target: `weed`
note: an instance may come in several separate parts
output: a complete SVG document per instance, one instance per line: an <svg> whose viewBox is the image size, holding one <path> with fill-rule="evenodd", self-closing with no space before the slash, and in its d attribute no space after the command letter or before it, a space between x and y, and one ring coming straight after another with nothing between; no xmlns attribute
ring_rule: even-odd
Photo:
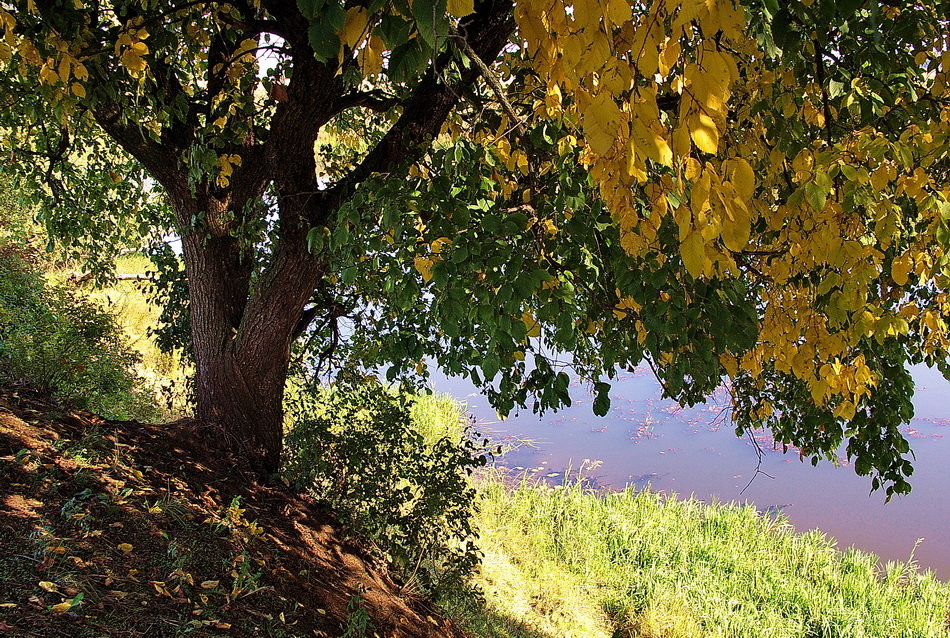
<svg viewBox="0 0 950 638"><path fill-rule="evenodd" d="M295 413L296 424L287 436L285 470L295 481L329 503L350 527L369 537L381 548L410 587L414 585L433 593L442 588L454 587L477 565L478 555L470 522L475 492L468 479L474 469L488 462L482 445L468 435L457 409L441 413L447 420L440 435L431 417L425 430L412 416L424 409L416 398L370 381L343 387L309 389L302 392ZM439 412L429 407L430 416Z"/></svg>
<svg viewBox="0 0 950 638"><path fill-rule="evenodd" d="M341 635L341 638L369 638L371 632L375 630L375 627L370 616L364 605L365 600L361 594L355 594L347 601L347 622Z"/></svg>
<svg viewBox="0 0 950 638"><path fill-rule="evenodd" d="M875 556L855 550L840 551L820 532L797 533L782 519L761 516L752 506L707 503L633 489L601 494L574 480L556 488L526 479L514 484L501 472L487 472L479 479L479 513L475 520L486 555L478 581L485 591L486 605L480 610L453 600L447 603L463 622L476 629L486 614L504 614L551 634L661 638L689 638L695 636L741 636L745 638L908 636L949 636L946 621L950 588L929 573L921 573L912 562L888 564L881 569ZM532 634L516 632L500 635L527 636Z"/></svg>

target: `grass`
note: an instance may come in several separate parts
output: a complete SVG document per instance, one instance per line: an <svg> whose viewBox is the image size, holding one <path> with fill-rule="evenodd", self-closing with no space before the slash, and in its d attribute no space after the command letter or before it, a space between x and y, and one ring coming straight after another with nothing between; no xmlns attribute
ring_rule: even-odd
<svg viewBox="0 0 950 638"><path fill-rule="evenodd" d="M950 586L912 563L879 565L877 556L852 549L840 551L833 540L819 532L796 533L784 517L762 516L751 506L705 502L631 488L608 493L591 490L580 476L554 487L530 478L514 479L494 469L477 478L479 495L476 519L484 560L476 583L484 591L484 601L459 598L444 603L450 614L474 635L496 637L588 636L662 638L724 637L759 638L839 637L844 638L949 636ZM442 414L444 426L454 433L458 417L445 408L448 397L422 398L420 414L430 419ZM436 431L438 424L419 424L423 430Z"/></svg>
<svg viewBox="0 0 950 638"><path fill-rule="evenodd" d="M88 297L110 312L117 320L128 337L130 346L141 356L135 372L147 381L164 405L166 418L170 419L187 412L187 377L190 373L179 354L162 352L156 345L149 332L150 328L158 325L161 309L149 302L143 282L131 280L114 281L110 286L101 288L87 288ZM147 256L136 253L123 255L117 258L115 272L121 274L145 274L155 269ZM71 272L62 271L51 274L52 280L65 280Z"/></svg>

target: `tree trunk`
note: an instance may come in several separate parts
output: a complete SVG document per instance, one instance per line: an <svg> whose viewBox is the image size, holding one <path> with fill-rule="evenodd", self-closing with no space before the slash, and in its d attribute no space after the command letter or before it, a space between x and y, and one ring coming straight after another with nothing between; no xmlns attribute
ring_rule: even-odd
<svg viewBox="0 0 950 638"><path fill-rule="evenodd" d="M225 344L223 348L215 348L213 344L204 342L207 335L195 334L197 359L201 361L196 370L196 400L197 416L208 436L212 447L219 447L234 454L247 468L264 479L278 470L282 445L283 423L282 401L288 361L278 353L270 353L268 360L246 361L232 345Z"/></svg>
<svg viewBox="0 0 950 638"><path fill-rule="evenodd" d="M307 249L305 234L290 232L285 234L251 292L252 254L237 238L204 230L183 235L183 250L188 280L193 351L196 368L195 385L196 414L212 445L229 451L262 479L278 471L283 437L283 397L294 333L304 307L324 272L318 261ZM196 208L197 204L189 203L178 210ZM202 212L210 209L206 203Z"/></svg>

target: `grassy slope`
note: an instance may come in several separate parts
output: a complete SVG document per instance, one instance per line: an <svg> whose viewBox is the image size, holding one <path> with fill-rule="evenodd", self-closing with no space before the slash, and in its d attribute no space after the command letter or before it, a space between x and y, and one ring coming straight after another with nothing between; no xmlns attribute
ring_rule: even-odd
<svg viewBox="0 0 950 638"><path fill-rule="evenodd" d="M200 438L187 422L165 426L106 421L89 414L67 410L22 390L0 392L0 634L15 636L176 636L180 635L291 636L424 636L437 637L461 635L423 601L403 594L377 563L334 529L332 515L290 489L254 485L235 472L233 461L194 445Z"/></svg>
<svg viewBox="0 0 950 638"><path fill-rule="evenodd" d="M474 634L493 637L592 636L787 638L805 637L880 638L949 636L950 586L908 564L890 564L881 569L875 556L854 550L840 551L820 532L796 533L784 519L760 516L754 508L725 504L709 504L630 489L601 495L576 482L555 488L533 481L514 482L499 473L489 472L479 478L480 498L476 520L485 557L479 578L486 600L482 606L463 599L446 603L450 613ZM425 399L419 413L423 430L438 430L431 420L441 420L443 431L455 431L448 398Z"/></svg>

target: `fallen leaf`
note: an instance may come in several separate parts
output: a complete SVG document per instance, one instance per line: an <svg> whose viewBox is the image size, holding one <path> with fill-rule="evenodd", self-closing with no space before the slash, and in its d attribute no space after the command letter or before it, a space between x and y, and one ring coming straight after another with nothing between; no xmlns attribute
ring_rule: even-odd
<svg viewBox="0 0 950 638"><path fill-rule="evenodd" d="M199 585L204 589L212 589L218 587L220 581L216 580L206 580Z"/></svg>
<svg viewBox="0 0 950 638"><path fill-rule="evenodd" d="M121 543L119 544L118 544L117 548L124 553L130 553L134 546L128 543Z"/></svg>
<svg viewBox="0 0 950 638"><path fill-rule="evenodd" d="M39 581L39 587L48 592L58 592L58 587L55 583L48 581Z"/></svg>
<svg viewBox="0 0 950 638"><path fill-rule="evenodd" d="M62 614L69 610L73 605L69 602L63 602L52 606L52 610L54 614Z"/></svg>

